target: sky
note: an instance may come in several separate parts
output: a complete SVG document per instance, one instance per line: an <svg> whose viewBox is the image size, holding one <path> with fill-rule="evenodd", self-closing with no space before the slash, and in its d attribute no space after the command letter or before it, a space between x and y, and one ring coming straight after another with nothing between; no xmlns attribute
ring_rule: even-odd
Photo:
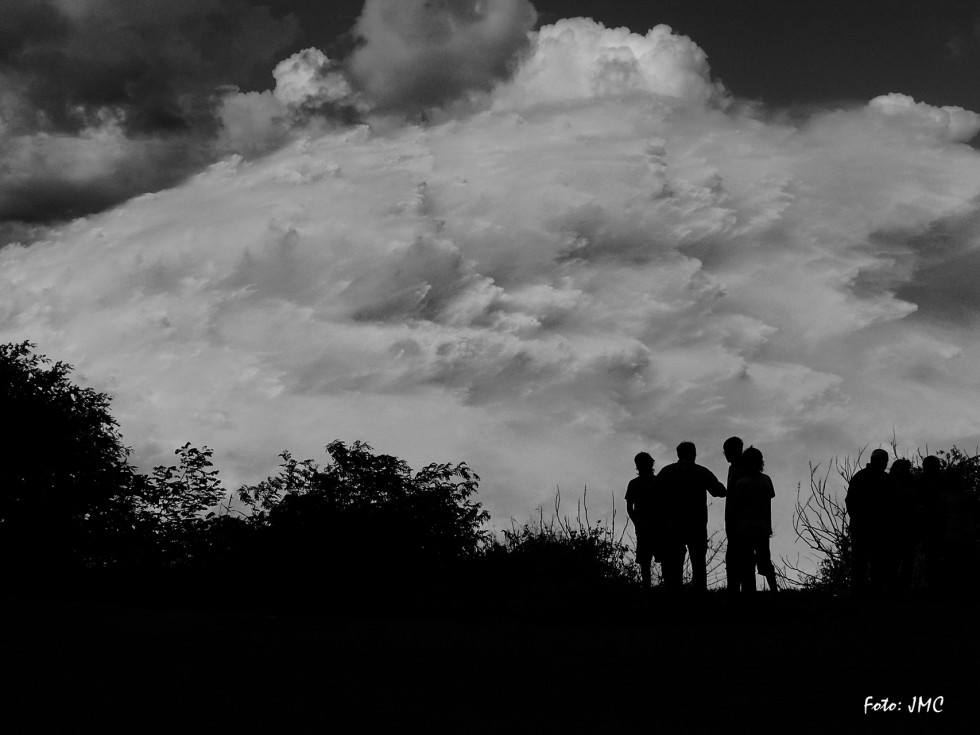
<svg viewBox="0 0 980 735"><path fill-rule="evenodd" d="M980 390L976 276L980 262L980 2L762 2L552 3L521 0L371 0L364 2L205 0L3 0L0 43L0 341L33 340L41 352L75 365L79 381L107 393L139 467L167 463L183 442L210 446L229 490L273 473L280 450L320 459L328 441L361 439L412 464L466 460L482 477L480 497L499 528L550 505L559 486L569 513L586 487L593 518L625 520L622 497L640 449L665 466L682 439L697 443L700 461L724 478L723 440L734 434L761 448L776 488L773 548L793 556L792 508L798 483L809 484L809 466L895 442L900 454L980 444ZM710 509L709 531L721 529L722 505Z"/></svg>

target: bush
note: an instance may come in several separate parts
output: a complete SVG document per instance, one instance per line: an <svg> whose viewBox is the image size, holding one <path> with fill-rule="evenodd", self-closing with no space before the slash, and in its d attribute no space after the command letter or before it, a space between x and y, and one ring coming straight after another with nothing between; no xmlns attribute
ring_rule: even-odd
<svg viewBox="0 0 980 735"><path fill-rule="evenodd" d="M537 519L504 531L502 539L497 539L487 547L484 567L490 577L490 584L510 589L522 595L535 598L552 597L559 600L574 596L621 589L639 582L639 570L632 560L633 551L626 541L626 527L617 535L614 515L611 525L604 524L601 520L593 524L588 520L587 491L578 507L575 520L560 516L561 492L556 495L555 512L547 523L541 510Z"/></svg>

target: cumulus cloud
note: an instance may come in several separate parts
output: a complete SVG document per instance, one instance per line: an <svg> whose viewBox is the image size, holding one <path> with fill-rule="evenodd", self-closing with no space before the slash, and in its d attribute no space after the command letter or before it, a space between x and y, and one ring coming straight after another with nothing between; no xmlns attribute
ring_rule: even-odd
<svg viewBox="0 0 980 735"><path fill-rule="evenodd" d="M963 144L973 118L891 97L860 108L823 112L801 122L774 121L728 105L694 42L660 27L643 37L578 18L532 34L513 78L492 88L483 107L424 126L410 123L379 133L362 124L293 132L264 158L229 157L175 188L136 199L112 212L59 227L43 242L0 250L0 340L34 339L45 352L78 365L80 378L115 395L114 410L141 463L153 465L184 441L210 444L230 483L262 477L283 447L312 457L332 438L363 438L412 462L465 458L485 478L481 498L498 517L522 516L560 486L566 494L588 486L600 512L625 489L635 452L645 448L663 466L683 438L697 442L703 463L722 473L721 442L733 433L762 448L779 494L774 515L779 550L791 544L790 508L796 483L807 480L807 463L890 440L894 426L904 449L980 439L978 303L961 277L955 309L943 309L950 272L966 272L980 255L980 154ZM279 65L275 91L229 98L245 139L310 100L343 101L348 93L326 56L306 51Z"/></svg>
<svg viewBox="0 0 980 735"><path fill-rule="evenodd" d="M584 19L566 19L541 29L535 40L532 56L522 64L508 95L498 93L498 104L522 106L634 93L663 96L697 102L725 99L724 87L711 78L706 54L689 38L675 34L667 25L653 27L645 36L633 33L627 28L611 29Z"/></svg>
<svg viewBox="0 0 980 735"><path fill-rule="evenodd" d="M331 59L319 49L307 48L278 63L273 71L275 87L267 91L242 93L233 88L223 96L217 110L222 129L215 146L218 150L248 155L263 154L299 137L320 134L326 129L349 126L359 123L374 110L373 103L354 89L349 76L341 63Z"/></svg>
<svg viewBox="0 0 980 735"><path fill-rule="evenodd" d="M271 91L241 93L234 89L223 96L218 111L221 127L218 149L245 154L264 153L281 145L297 130L307 134L320 123L331 121L347 124L355 123L367 110L366 103L360 102L340 64L330 59L319 49L309 47L280 62L273 71L275 86Z"/></svg>
<svg viewBox="0 0 980 735"><path fill-rule="evenodd" d="M470 91L486 91L514 70L519 53L528 45L528 35L538 16L529 0L367 0L354 31L364 42L349 61L350 73L380 111L416 111L451 101Z"/></svg>
<svg viewBox="0 0 980 735"><path fill-rule="evenodd" d="M333 62L322 52L314 48L310 48L298 53L279 63L272 73L276 83L274 95L282 104L314 109L351 102L353 92L347 77L337 63Z"/></svg>
<svg viewBox="0 0 980 735"><path fill-rule="evenodd" d="M980 130L980 114L955 106L934 107L925 103L918 103L907 95L894 93L874 98L868 105L871 110L898 123L950 141L967 142L973 139Z"/></svg>

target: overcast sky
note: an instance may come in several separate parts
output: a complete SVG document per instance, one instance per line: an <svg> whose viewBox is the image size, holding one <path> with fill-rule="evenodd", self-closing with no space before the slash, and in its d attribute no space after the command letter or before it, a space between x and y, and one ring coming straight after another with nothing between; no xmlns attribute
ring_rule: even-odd
<svg viewBox="0 0 980 735"><path fill-rule="evenodd" d="M897 440L900 452L980 444L980 397L977 275L980 270L980 98L980 4L957 2L782 2L530 3L525 0L390 0L264 3L241 0L3 0L0 52L0 341L35 340L42 352L77 365L80 380L114 395L113 409L141 467L166 462L184 441L209 445L230 487L271 473L279 450L319 457L328 441L363 439L414 464L465 459L483 476L481 499L500 523L525 517L560 485L567 499L587 486L598 516L620 508L636 451L647 450L664 466L681 440L695 440L704 463L723 477L722 441L733 433L762 448L779 494L774 515L777 550L792 553L791 506L809 465ZM712 531L721 525L720 507L711 508Z"/></svg>

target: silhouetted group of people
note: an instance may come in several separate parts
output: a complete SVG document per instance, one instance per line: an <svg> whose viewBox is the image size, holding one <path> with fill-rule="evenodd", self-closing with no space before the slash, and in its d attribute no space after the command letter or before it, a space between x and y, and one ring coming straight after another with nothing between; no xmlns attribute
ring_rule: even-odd
<svg viewBox="0 0 980 735"><path fill-rule="evenodd" d="M898 457L888 470L889 455L884 449L875 449L867 465L850 478L845 501L848 525L846 556L850 559L850 580L855 593L900 594L911 589L918 559L926 582L932 590L954 591L973 573L980 560L980 502L966 486L962 473L944 469L940 458L930 455L923 459L920 471L915 471L910 460ZM764 473L764 457L756 447L744 448L739 436L724 441L723 450L730 467L725 485L708 469L696 463L696 446L687 440L677 446L677 461L655 473L653 456L643 451L634 457L637 475L627 486L627 510L636 530L636 556L645 588L652 584L652 562L661 564L663 588L674 591L682 586L685 557L690 559L693 589L707 590L707 495L726 499L725 512L727 589L731 592L755 592L757 573L765 578L771 591L779 590L768 541L772 535L771 506L775 493L770 477Z"/></svg>
<svg viewBox="0 0 980 735"><path fill-rule="evenodd" d="M687 440L677 446L677 461L654 473L654 460L650 454L641 451L634 459L638 476L629 483L626 495L628 513L636 532L636 554L644 586L651 586L653 560L661 564L663 588L677 591L682 585L685 556L690 558L693 588L697 590L707 590L707 495L726 499L725 524L728 542L725 560L729 591L755 591L755 572L765 577L772 592L778 589L769 547L771 534L771 501L775 494L771 480L764 472L764 457L755 446L744 450L741 438L733 437L724 442L724 453L730 465L726 484L721 483L710 470L696 463L696 446Z"/></svg>
<svg viewBox="0 0 980 735"><path fill-rule="evenodd" d="M923 559L926 584L934 591L953 591L969 574L975 574L974 566L978 559L977 539L978 509L976 500L956 473L944 472L940 458L931 455L924 458L918 474L913 473L912 463L908 459L896 458L887 472L889 457L887 450L877 449L872 452L869 463L851 477L845 500L850 532L851 583L856 593L901 594L911 589L917 557Z"/></svg>

